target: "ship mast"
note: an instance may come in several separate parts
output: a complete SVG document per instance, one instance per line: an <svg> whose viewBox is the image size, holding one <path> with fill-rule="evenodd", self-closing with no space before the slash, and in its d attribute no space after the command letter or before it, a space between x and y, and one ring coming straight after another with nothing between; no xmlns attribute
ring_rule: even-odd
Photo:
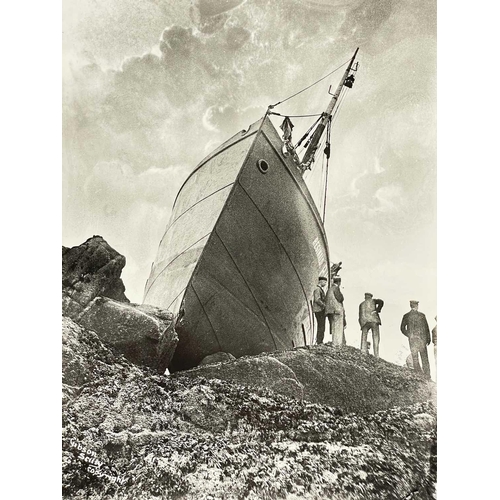
<svg viewBox="0 0 500 500"><path fill-rule="evenodd" d="M303 171L310 169L315 154L324 131L328 123L332 116L333 111L336 105L341 92L344 85L352 87L353 78L350 74L357 54L359 49L359 46L355 52L326 110L322 115L322 117L311 138L309 145L303 156L301 163L301 167Z"/></svg>

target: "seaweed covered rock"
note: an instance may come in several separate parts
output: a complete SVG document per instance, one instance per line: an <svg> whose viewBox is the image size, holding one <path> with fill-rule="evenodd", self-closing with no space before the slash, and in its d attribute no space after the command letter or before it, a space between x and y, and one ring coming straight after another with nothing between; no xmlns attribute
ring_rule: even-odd
<svg viewBox="0 0 500 500"><path fill-rule="evenodd" d="M101 236L93 236L82 244L73 248L62 247L62 287L63 299L62 303L63 313L75 320L83 310L92 300L98 296L108 297L121 302L130 302L125 295L125 287L120 277L126 262L125 257L112 248Z"/></svg>
<svg viewBox="0 0 500 500"><path fill-rule="evenodd" d="M361 385L353 384L350 399L337 396L337 405L329 406L302 401L293 392L289 398L278 384L292 382L305 394L319 394L323 387L298 370L299 364L309 371L310 378L320 363L343 363L346 370L349 365L359 365L359 369L395 391L409 391L409 398L419 397L412 386L419 377L415 373L349 349L340 349L329 346L280 352L208 366L167 377L134 365L105 346L97 334L65 317L63 323L63 497L77 500L87 498L115 499L132 498L143 500L156 498L223 499L297 498L310 499L334 498L368 500L383 498L434 499L436 474L436 412L434 404L429 401L372 412L347 412L353 400L366 398ZM220 380L224 367L230 367L231 380ZM248 374L262 387L246 387ZM380 401L370 399L366 406L381 405ZM316 360L310 366L307 357Z"/></svg>
<svg viewBox="0 0 500 500"><path fill-rule="evenodd" d="M435 384L426 380L415 372L369 355L362 354L359 350L349 346L334 346L331 343L245 357L218 365L202 366L183 372L178 372L172 376L199 377L235 381L245 386L269 388L284 395L341 408L346 411L369 412L426 401L435 397Z"/></svg>
<svg viewBox="0 0 500 500"><path fill-rule="evenodd" d="M430 401L367 414L347 413L340 408L305 402L284 396L265 388L249 388L231 381L182 376L168 377L134 365L108 350L94 333L64 317L63 380L73 385L63 402L63 498L78 500L87 498L148 500L153 498L206 500L210 499L273 498L376 500L383 498L429 500L434 497L436 473L436 408Z"/></svg>
<svg viewBox="0 0 500 500"><path fill-rule="evenodd" d="M62 369L63 397L70 397L78 389L87 384L100 380L109 379L115 376L122 376L126 373L132 373L137 369L121 356L117 356L103 345L97 334L82 327L69 318L63 316L62 321Z"/></svg>
<svg viewBox="0 0 500 500"><path fill-rule="evenodd" d="M407 368L398 366L383 359L361 353L359 349L349 346L335 346L330 343L274 353L270 355L290 368L304 388L304 398L310 401L341 407L347 411L371 412L398 406L404 406L436 398L436 387L434 382L426 380L423 376Z"/></svg>
<svg viewBox="0 0 500 500"><path fill-rule="evenodd" d="M211 354L203 358L203 359L199 364L200 366L203 365L213 364L218 363L230 361L236 359L231 353L223 352L216 352L218 353Z"/></svg>
<svg viewBox="0 0 500 500"><path fill-rule="evenodd" d="M273 390L278 393L301 400L304 392L302 385L290 368L276 359L270 356L248 356L229 362L213 365L203 365L187 371L177 372L171 376L175 377L180 376L193 378L202 377L212 379L218 379L232 381L242 385L267 388Z"/></svg>

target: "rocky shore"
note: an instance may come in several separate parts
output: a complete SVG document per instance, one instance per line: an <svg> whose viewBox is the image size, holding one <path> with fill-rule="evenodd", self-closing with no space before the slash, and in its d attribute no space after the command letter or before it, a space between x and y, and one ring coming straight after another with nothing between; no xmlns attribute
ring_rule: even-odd
<svg viewBox="0 0 500 500"><path fill-rule="evenodd" d="M313 346L237 359L209 360L200 367L169 376L161 373L177 342L170 313L128 303L114 266L110 277L118 284L112 297L107 297L106 262L96 268L78 266L75 259L63 275L63 352L63 497L67 499L265 499L435 499L436 463L436 423L435 386L413 371L363 354L351 347ZM73 291L81 281L93 292L75 296ZM105 241L86 241L93 254ZM70 267L79 270L64 281ZM112 259L121 260L109 250ZM74 249L65 249L63 256Z"/></svg>

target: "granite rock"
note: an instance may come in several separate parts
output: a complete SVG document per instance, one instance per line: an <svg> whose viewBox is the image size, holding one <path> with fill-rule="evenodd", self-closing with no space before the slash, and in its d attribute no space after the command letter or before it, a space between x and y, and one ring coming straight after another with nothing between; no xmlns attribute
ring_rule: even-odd
<svg viewBox="0 0 500 500"><path fill-rule="evenodd" d="M219 363L230 361L236 359L231 353L223 352L222 351L206 356L199 364L199 366L204 365Z"/></svg>
<svg viewBox="0 0 500 500"><path fill-rule="evenodd" d="M301 401L276 393L276 388L246 387L234 373L246 367L259 383L265 385L265 375L278 371L281 376L267 382L269 386L287 382L291 369L274 358L268 364L271 354L200 367L195 371L223 375L223 368L239 363L240 369L232 368L235 382L187 375L179 371L173 376L159 375L131 363L122 356L117 356L103 344L95 333L80 326L68 318L63 318L63 375L65 394L62 418L62 490L64 499L115 498L148 500L162 497L198 499L276 498L376 500L387 498L432 500L435 496L436 468L436 407L431 401L374 412L347 412L342 408ZM337 350L328 345L296 350L305 357L328 357L324 350L330 349L330 357L351 365L357 361L367 378L371 376L388 387L415 396L415 387L423 380L412 371L361 355L354 349ZM274 353L287 362L291 361L282 353ZM395 379L393 384L384 380L392 375Z"/></svg>
<svg viewBox="0 0 500 500"><path fill-rule="evenodd" d="M73 248L62 247L62 306L63 314L76 320L86 306L95 298L99 296L111 298L118 301L128 303L129 301L125 295L125 287L120 277L123 268L126 262L125 257L112 248L101 236L93 236L82 244Z"/></svg>
<svg viewBox="0 0 500 500"><path fill-rule="evenodd" d="M301 401L303 397L303 386L294 373L289 367L271 356L262 356L244 357L230 362L208 365L199 366L188 371L175 372L172 376L181 376L193 378L202 377L209 379L219 379L234 382L245 386L266 388Z"/></svg>
<svg viewBox="0 0 500 500"><path fill-rule="evenodd" d="M124 358L116 355L103 344L95 332L87 330L69 318L62 316L62 371L63 393L72 394L70 388L77 388L104 378L133 372L137 369Z"/></svg>
<svg viewBox="0 0 500 500"><path fill-rule="evenodd" d="M212 365L203 365L187 371L177 372L173 376L201 377L231 381L247 387L261 387L289 397L340 408L344 411L370 412L436 399L435 384L414 372L369 355L362 354L358 349L348 346L334 346L330 344L322 344L240 358L234 361Z"/></svg>
<svg viewBox="0 0 500 500"><path fill-rule="evenodd" d="M88 305L80 315L78 319L79 324L97 333L102 342L111 347L114 352L122 354L134 364L148 366L161 373L165 372L172 357L178 341L177 334L174 329L174 315L165 310L153 306L125 303L102 297L97 297Z"/></svg>

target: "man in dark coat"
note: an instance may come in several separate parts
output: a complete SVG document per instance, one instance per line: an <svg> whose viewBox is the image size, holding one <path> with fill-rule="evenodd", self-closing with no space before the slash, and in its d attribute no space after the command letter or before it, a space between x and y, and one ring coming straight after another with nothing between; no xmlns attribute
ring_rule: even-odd
<svg viewBox="0 0 500 500"><path fill-rule="evenodd" d="M318 284L314 291L313 296L313 311L315 315L317 322L317 344L322 344L324 339L325 325L325 321L326 317L325 314L326 294L325 290L327 283L327 277L319 277Z"/></svg>
<svg viewBox="0 0 500 500"><path fill-rule="evenodd" d="M366 354L368 354L368 331L371 330L373 339L374 356L378 358L379 356L380 330L381 320L379 314L381 311L384 304L383 300L379 299L373 299L373 294L367 292L365 295L365 300L359 305L359 322L361 329L361 351Z"/></svg>
<svg viewBox="0 0 500 500"><path fill-rule="evenodd" d="M418 311L418 301L411 300L410 303L411 310L403 316L401 326L401 332L408 337L411 354L413 361L413 368L418 371L423 372L426 378L430 379L430 368L427 350L427 345L429 345L431 340L430 331L425 315ZM422 362L422 367L420 366L419 355Z"/></svg>
<svg viewBox="0 0 500 500"><path fill-rule="evenodd" d="M436 325L432 331L432 342L434 345L434 355L436 372L437 374L437 324ZM437 315L435 318L436 322L437 322Z"/></svg>
<svg viewBox="0 0 500 500"><path fill-rule="evenodd" d="M331 338L333 345L344 345L344 329L345 313L343 304L344 298L340 288L341 278L338 276L333 276L332 279L333 283L326 293L326 297L325 314L329 321Z"/></svg>

